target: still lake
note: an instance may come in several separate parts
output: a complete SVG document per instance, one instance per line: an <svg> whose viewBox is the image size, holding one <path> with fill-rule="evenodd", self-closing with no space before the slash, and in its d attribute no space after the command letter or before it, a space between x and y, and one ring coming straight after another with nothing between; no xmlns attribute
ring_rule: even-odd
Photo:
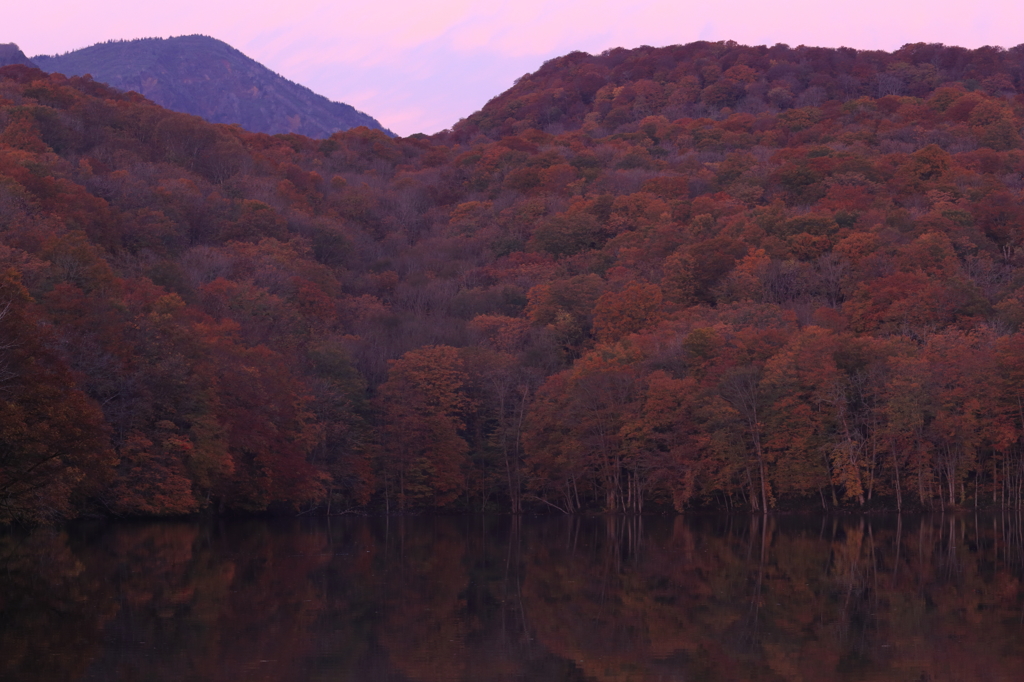
<svg viewBox="0 0 1024 682"><path fill-rule="evenodd" d="M34 681L121 680L411 681L926 680L1021 680L1024 672L1024 537L1019 516L921 516L757 517L734 515L683 517L425 517L93 524L0 534L0 680Z"/></svg>

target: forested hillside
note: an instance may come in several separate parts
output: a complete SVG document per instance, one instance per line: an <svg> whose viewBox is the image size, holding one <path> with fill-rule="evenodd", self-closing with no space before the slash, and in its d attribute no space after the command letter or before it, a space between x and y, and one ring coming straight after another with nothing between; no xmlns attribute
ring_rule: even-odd
<svg viewBox="0 0 1024 682"><path fill-rule="evenodd" d="M632 511L715 508L1020 506L1024 484L1024 253L1023 51L910 45L895 53L699 43L686 46L572 54L553 61L444 134L397 139L361 127L320 140L212 125L81 78L67 79L20 65L0 68L0 516L31 521L93 513L168 515L213 511L603 510Z"/></svg>

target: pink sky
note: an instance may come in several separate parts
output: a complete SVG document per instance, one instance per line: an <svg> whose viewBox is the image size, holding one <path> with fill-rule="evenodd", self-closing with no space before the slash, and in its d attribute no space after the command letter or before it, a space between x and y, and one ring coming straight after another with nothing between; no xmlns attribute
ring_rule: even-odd
<svg viewBox="0 0 1024 682"><path fill-rule="evenodd" d="M611 47L661 46L703 40L731 39L744 44L798 44L893 50L908 42L937 42L968 47L991 45L1011 47L1024 42L1024 3L1002 0L916 2L905 0L726 0L697 2L580 0L489 2L478 0L436 0L432 3L390 0L350 3L308 0L269 2L262 0L182 0L160 4L127 0L100 0L90 3L68 0L8 3L0 23L0 42L16 42L28 56L65 52L105 40L201 33L223 40L275 71L330 98L354 105L400 135L442 130L475 111L525 73L536 70L544 60L575 50L598 52Z"/></svg>

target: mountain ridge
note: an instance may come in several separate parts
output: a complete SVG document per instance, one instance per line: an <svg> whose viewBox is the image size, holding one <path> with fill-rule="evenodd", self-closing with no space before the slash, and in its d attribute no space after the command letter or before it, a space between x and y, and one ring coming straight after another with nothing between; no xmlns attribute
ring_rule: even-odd
<svg viewBox="0 0 1024 682"><path fill-rule="evenodd" d="M168 38L144 38L100 43L60 55L39 55L32 59L33 64L46 71L81 76L86 74L121 91L136 91L160 105L173 110L200 116L213 123L238 124L249 130L271 134L294 133L323 139L336 132L363 125L393 135L375 119L347 104L333 101L283 77L224 42L211 37L198 34Z"/></svg>
<svg viewBox="0 0 1024 682"><path fill-rule="evenodd" d="M16 43L8 43L6 44L0 44L0 67L9 65L22 64L29 66L36 66L20 49Z"/></svg>
<svg viewBox="0 0 1024 682"><path fill-rule="evenodd" d="M953 86L1010 99L1024 90L1024 44L1007 49L989 46L971 49L937 43L909 43L893 51L777 45L744 46L731 41L700 42L662 47L614 48L595 55L579 51L550 59L455 125L453 131L467 138L479 132L493 138L518 134L531 127L553 133L582 129L592 135L634 132L636 123L649 116L663 116L669 121L680 119L718 119L737 114L761 116L786 110L820 106L830 101L844 102L863 97L907 96L925 98L941 86Z"/></svg>

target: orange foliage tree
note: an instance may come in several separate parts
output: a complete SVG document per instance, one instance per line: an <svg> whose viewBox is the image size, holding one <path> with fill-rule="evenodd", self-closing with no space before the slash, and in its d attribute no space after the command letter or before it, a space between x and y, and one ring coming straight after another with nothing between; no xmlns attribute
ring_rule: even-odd
<svg viewBox="0 0 1024 682"><path fill-rule="evenodd" d="M389 506L393 497L397 510L426 505L442 507L454 501L463 491L465 484L465 467L468 447L460 432L464 427L463 415L470 406L463 390L468 378L456 349L448 346L429 346L410 352L389 363L388 380L380 386L377 400L384 419L380 460L380 469Z"/></svg>

